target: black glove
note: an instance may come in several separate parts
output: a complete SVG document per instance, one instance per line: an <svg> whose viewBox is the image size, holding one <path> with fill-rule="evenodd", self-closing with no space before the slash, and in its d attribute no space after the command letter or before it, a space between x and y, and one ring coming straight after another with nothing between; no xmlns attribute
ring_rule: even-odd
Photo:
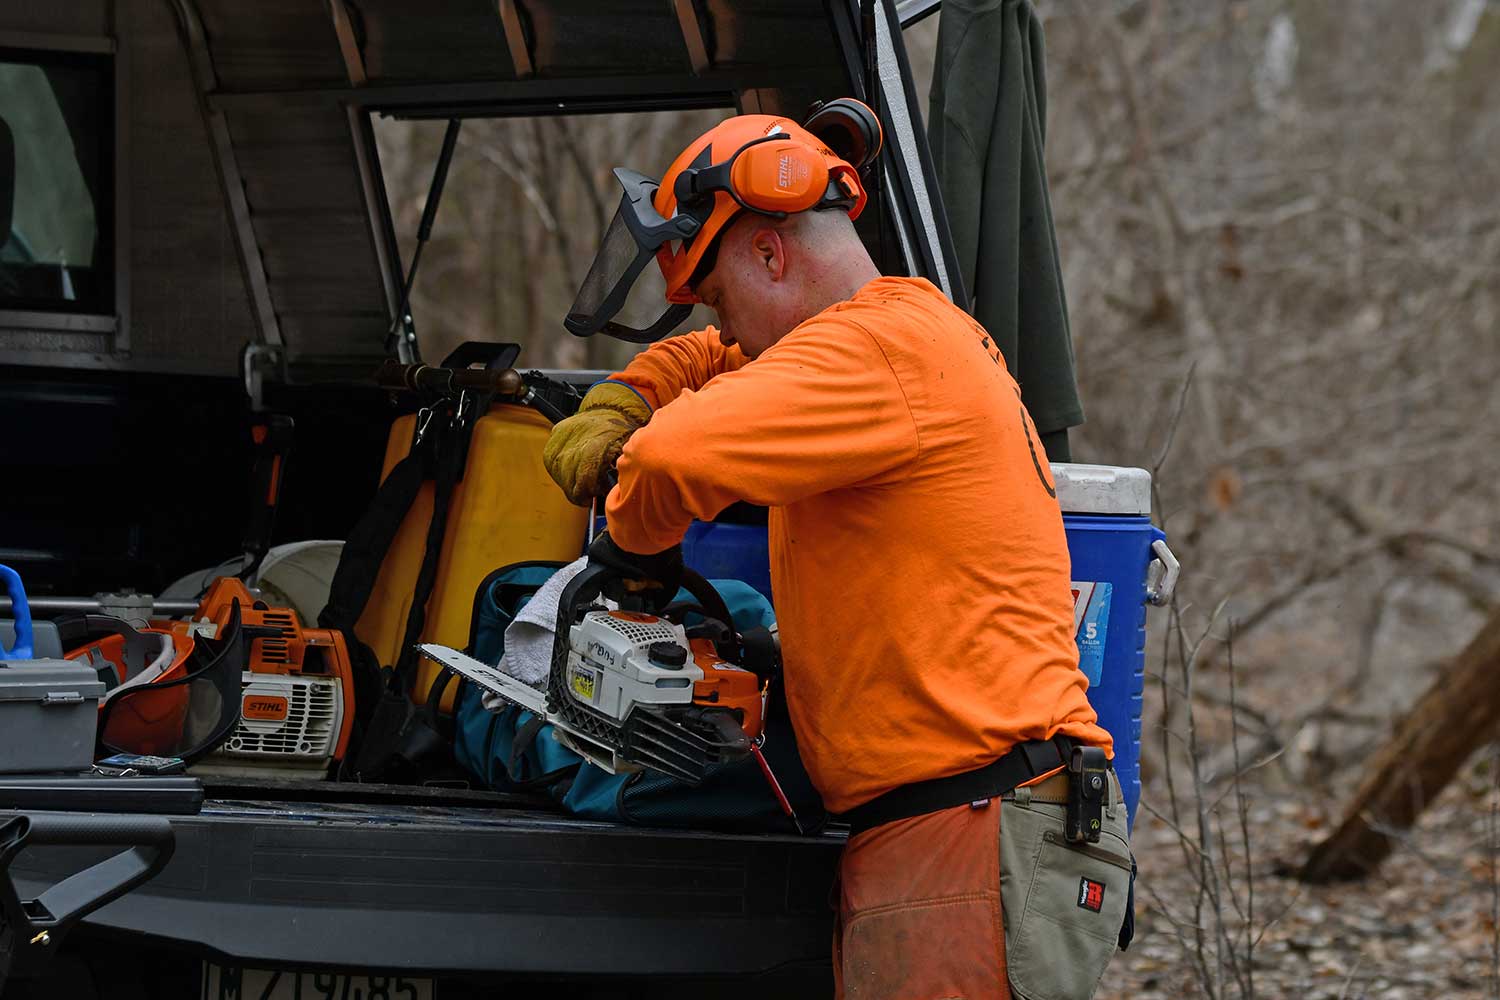
<svg viewBox="0 0 1500 1000"><path fill-rule="evenodd" d="M653 590L662 592L664 601L670 601L681 587L684 568L681 546L675 545L656 554L644 555L625 551L615 544L606 531L601 531L588 548L588 556L591 563L604 566L618 572L627 583L627 589L634 591Z"/></svg>

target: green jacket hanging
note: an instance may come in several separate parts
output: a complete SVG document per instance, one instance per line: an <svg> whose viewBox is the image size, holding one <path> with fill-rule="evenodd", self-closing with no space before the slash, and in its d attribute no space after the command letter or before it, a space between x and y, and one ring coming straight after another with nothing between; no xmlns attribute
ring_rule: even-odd
<svg viewBox="0 0 1500 1000"><path fill-rule="evenodd" d="M1041 25L1029 0L945 0L942 9L929 115L929 137L939 182L966 288L971 291L974 316L995 339L1022 391L1023 399L1054 461L1068 459L1067 428L1084 422L1077 391L1069 322L1050 206L1043 153L1045 134L1045 74Z"/></svg>

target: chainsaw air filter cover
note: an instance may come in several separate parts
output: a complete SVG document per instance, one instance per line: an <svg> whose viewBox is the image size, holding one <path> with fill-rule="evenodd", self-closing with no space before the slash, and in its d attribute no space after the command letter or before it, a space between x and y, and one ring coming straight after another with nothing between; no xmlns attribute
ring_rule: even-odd
<svg viewBox="0 0 1500 1000"><path fill-rule="evenodd" d="M688 662L685 629L658 617L637 612L600 610L587 613L582 623L572 627L567 675L567 691L577 701L613 719L624 721L636 706L688 705L693 701L693 683L704 678L702 669Z"/></svg>

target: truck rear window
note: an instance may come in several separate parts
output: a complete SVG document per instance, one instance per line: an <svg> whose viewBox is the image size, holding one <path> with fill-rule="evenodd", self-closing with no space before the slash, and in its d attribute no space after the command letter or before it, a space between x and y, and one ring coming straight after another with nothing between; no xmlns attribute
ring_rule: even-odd
<svg viewBox="0 0 1500 1000"><path fill-rule="evenodd" d="M100 314L113 313L112 219L113 215L112 69L110 56L0 49L0 228L0 308Z"/></svg>

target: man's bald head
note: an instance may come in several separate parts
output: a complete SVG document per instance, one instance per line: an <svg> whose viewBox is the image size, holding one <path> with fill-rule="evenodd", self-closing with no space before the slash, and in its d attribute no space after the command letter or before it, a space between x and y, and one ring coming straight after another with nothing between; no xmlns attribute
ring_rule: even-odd
<svg viewBox="0 0 1500 1000"><path fill-rule="evenodd" d="M719 317L721 337L726 344L738 343L747 355L755 358L797 325L834 304L847 299L879 274L846 212L836 210L800 212L781 220L746 212L722 234L715 268L696 286L699 296Z"/></svg>

